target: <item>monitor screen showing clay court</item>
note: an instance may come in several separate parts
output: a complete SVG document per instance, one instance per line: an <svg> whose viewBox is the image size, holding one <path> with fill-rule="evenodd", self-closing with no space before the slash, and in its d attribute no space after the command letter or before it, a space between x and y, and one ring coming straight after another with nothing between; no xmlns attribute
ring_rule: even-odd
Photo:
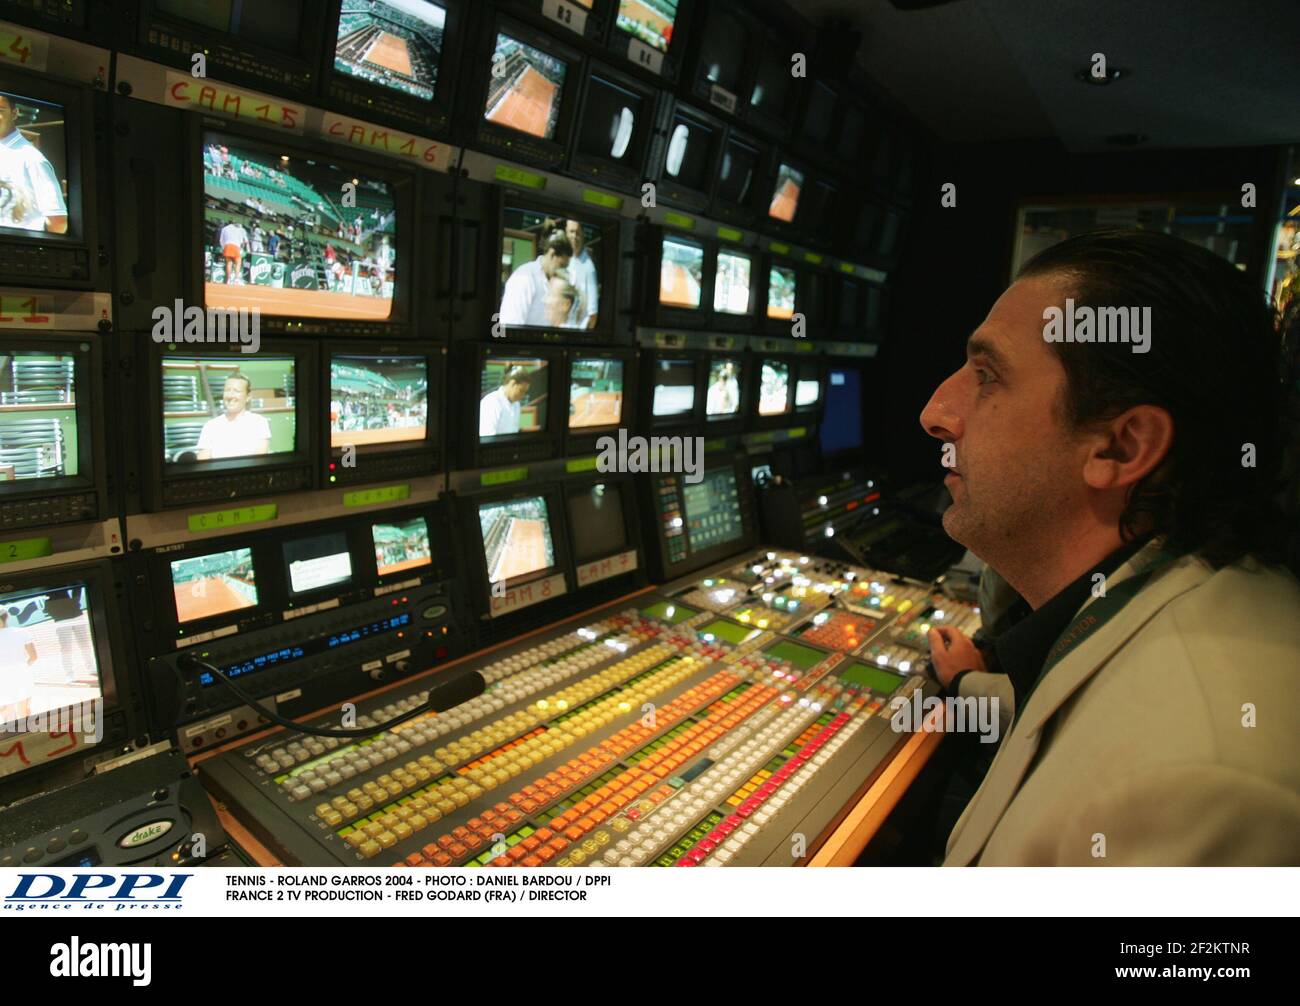
<svg viewBox="0 0 1300 1006"><path fill-rule="evenodd" d="M487 573L490 582L511 584L549 569L556 564L547 504L543 497L529 497L499 503L479 504L479 518Z"/></svg>
<svg viewBox="0 0 1300 1006"><path fill-rule="evenodd" d="M574 430L583 428L617 426L621 420L623 395L624 361L603 358L573 359L570 366L569 429Z"/></svg>
<svg viewBox="0 0 1300 1006"><path fill-rule="evenodd" d="M330 415L331 447L398 444L417 445L426 439L428 404L428 365L425 357L335 356L330 361Z"/></svg>
<svg viewBox="0 0 1300 1006"><path fill-rule="evenodd" d="M660 51L667 51L671 43L678 6L678 0L620 0L616 24L619 30L649 46Z"/></svg>
<svg viewBox="0 0 1300 1006"><path fill-rule="evenodd" d="M550 141L555 136L568 67L566 62L501 32L497 37L489 74L488 94L484 115L485 121Z"/></svg>
<svg viewBox="0 0 1300 1006"><path fill-rule="evenodd" d="M436 94L439 68L444 42L446 11L442 5L425 0L343 0L339 19L334 65L336 72L425 101L432 100Z"/></svg>
<svg viewBox="0 0 1300 1006"><path fill-rule="evenodd" d="M205 302L211 308L346 321L376 321L390 318L396 277L397 213L392 187L385 181L366 177L317 157L273 153L241 146L236 139L205 133L203 152L204 205L201 224Z"/></svg>
<svg viewBox="0 0 1300 1006"><path fill-rule="evenodd" d="M662 240L659 301L662 305L679 308L695 309L700 308L704 261L704 250L702 246L672 238Z"/></svg>
<svg viewBox="0 0 1300 1006"><path fill-rule="evenodd" d="M170 568L178 624L183 624L220 616L246 608L255 607L259 602L255 572L250 548L240 548L201 556L171 561Z"/></svg>

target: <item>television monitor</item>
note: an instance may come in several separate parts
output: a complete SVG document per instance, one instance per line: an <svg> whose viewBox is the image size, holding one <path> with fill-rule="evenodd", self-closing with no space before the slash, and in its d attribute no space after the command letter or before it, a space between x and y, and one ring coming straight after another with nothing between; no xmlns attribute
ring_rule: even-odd
<svg viewBox="0 0 1300 1006"><path fill-rule="evenodd" d="M801 227L811 239L823 246L831 247L837 244L836 237L841 225L840 208L840 189L833 183L824 179L817 179L811 186L805 199L804 212L801 221Z"/></svg>
<svg viewBox="0 0 1300 1006"><path fill-rule="evenodd" d="M690 310L698 310L701 306L705 256L704 247L697 242L666 235L662 240L660 264L659 303L666 307Z"/></svg>
<svg viewBox="0 0 1300 1006"><path fill-rule="evenodd" d="M788 322L796 312L798 303L798 273L793 265L774 260L769 263L766 317L771 321L781 324Z"/></svg>
<svg viewBox="0 0 1300 1006"><path fill-rule="evenodd" d="M630 77L593 62L587 72L569 165L569 173L620 189L639 194L651 140L657 128L660 103L658 93Z"/></svg>
<svg viewBox="0 0 1300 1006"><path fill-rule="evenodd" d="M692 358L676 358L665 356L653 360L651 366L651 410L652 422L667 423L688 421L696 414L697 361Z"/></svg>
<svg viewBox="0 0 1300 1006"><path fill-rule="evenodd" d="M542 577L556 568L557 561L548 500L542 495L527 495L506 500L479 503L477 509L488 584L504 584L506 588Z"/></svg>
<svg viewBox="0 0 1300 1006"><path fill-rule="evenodd" d="M728 318L750 320L753 313L756 289L755 276L755 260L752 254L722 245L717 251L714 274L713 311L715 323L723 322Z"/></svg>
<svg viewBox="0 0 1300 1006"><path fill-rule="evenodd" d="M417 351L418 345L381 347L389 351L367 351L361 343L356 349L330 348L328 355L327 417L329 453L327 476L331 482L371 481L400 474L425 474L437 469L439 461L439 412L443 402L441 357Z"/></svg>
<svg viewBox="0 0 1300 1006"><path fill-rule="evenodd" d="M695 71L694 94L732 116L743 111L749 87L749 69L753 51L753 35L757 34L752 24L739 7L719 3L711 5L702 28Z"/></svg>
<svg viewBox="0 0 1300 1006"><path fill-rule="evenodd" d="M320 319L341 322L343 328L382 330L406 317L400 301L401 271L413 267L407 251L410 238L400 233L407 218L402 215L404 200L399 198L397 176L388 171L337 162L331 154L281 150L239 137L210 132L203 134L201 243L204 304L209 308L286 319Z"/></svg>
<svg viewBox="0 0 1300 1006"><path fill-rule="evenodd" d="M169 561L169 565L177 624L183 626L224 619L235 613L260 605L259 587L251 548L238 547Z"/></svg>
<svg viewBox="0 0 1300 1006"><path fill-rule="evenodd" d="M179 346L152 347L147 430L153 476L146 486L147 502L153 506L174 506L313 488L312 472L317 425L315 352L312 346L267 340L256 354L211 346L195 352Z"/></svg>
<svg viewBox="0 0 1300 1006"><path fill-rule="evenodd" d="M679 70L683 40L683 23L691 5L690 0L611 0L618 4L609 47L613 52L626 58L636 70L675 81Z"/></svg>
<svg viewBox="0 0 1300 1006"><path fill-rule="evenodd" d="M119 681L116 669L126 665L119 653L122 627L129 622L116 608L116 591L108 561L93 564L9 574L0 590L0 775L11 799L20 795L21 780L46 776L44 768L67 764L80 775L88 748L119 742L134 732L126 677Z"/></svg>
<svg viewBox="0 0 1300 1006"><path fill-rule="evenodd" d="M478 375L477 380L457 382L457 403L452 412L475 425L477 435L459 436L461 466L469 469L526 460L543 460L558 456L566 423L563 355L556 349L513 348L479 344L466 346L460 367Z"/></svg>
<svg viewBox="0 0 1300 1006"><path fill-rule="evenodd" d="M606 37L608 25L617 5L617 0L495 0L495 5L498 9L535 23L549 31L565 38L583 38L594 44L601 44Z"/></svg>
<svg viewBox="0 0 1300 1006"><path fill-rule="evenodd" d="M801 170L787 163L779 163L767 214L771 219L791 224L795 221L801 196L806 180L806 174Z"/></svg>
<svg viewBox="0 0 1300 1006"><path fill-rule="evenodd" d="M290 539L282 543L283 558L289 597L294 601L320 591L339 588L352 583L353 567L347 533L343 531L331 531L325 533Z"/></svg>
<svg viewBox="0 0 1300 1006"><path fill-rule="evenodd" d="M779 37L769 34L758 47L753 56L755 61L754 80L749 98L748 122L781 140L788 136L794 115L794 106L798 96L797 87L803 80L792 75L791 52L800 51L797 45L792 46L789 36Z"/></svg>
<svg viewBox="0 0 1300 1006"><path fill-rule="evenodd" d="M757 411L760 418L779 416L789 413L792 407L791 366L789 361L783 359L763 358L759 365L759 382Z"/></svg>
<svg viewBox="0 0 1300 1006"><path fill-rule="evenodd" d="M464 11L461 0L333 0L330 18L332 45L328 46L328 96L336 102L370 121L388 121L437 133L445 132L449 125L459 49L464 45L462 22Z"/></svg>
<svg viewBox="0 0 1300 1006"><path fill-rule="evenodd" d="M569 359L569 405L568 430L573 431L605 427L616 427L622 422L626 362L622 358L574 356Z"/></svg>
<svg viewBox="0 0 1300 1006"><path fill-rule="evenodd" d="M58 286L85 289L101 287L99 257L101 240L96 209L95 95L89 87L77 87L0 68L0 284ZM36 305L19 304L25 294L14 298L13 310L39 315Z"/></svg>
<svg viewBox="0 0 1300 1006"><path fill-rule="evenodd" d="M861 167L865 150L866 132L866 112L863 106L851 101L844 101L839 114L840 128L836 141L836 153L842 161L856 169Z"/></svg>
<svg viewBox="0 0 1300 1006"><path fill-rule="evenodd" d="M488 25L492 36L480 70L484 80L477 132L478 144L512 159L549 168L560 167L569 144L571 124L582 63L582 55L547 34L503 17Z"/></svg>
<svg viewBox="0 0 1300 1006"><path fill-rule="evenodd" d="M862 405L861 373L856 367L830 367L827 374L824 414L819 429L820 446L823 458L827 460L853 452L859 452L863 447Z"/></svg>
<svg viewBox="0 0 1300 1006"><path fill-rule="evenodd" d="M819 362L815 360L800 360L796 366L795 371L794 393L793 404L795 411L803 413L819 411L822 404L822 376Z"/></svg>
<svg viewBox="0 0 1300 1006"><path fill-rule="evenodd" d="M566 498L569 525L573 540L572 548L574 563L582 564L613 556L635 546L625 509L630 503L630 485L623 481L602 479L567 491Z"/></svg>
<svg viewBox="0 0 1300 1006"><path fill-rule="evenodd" d="M371 524L371 534L377 573L380 578L400 575L432 565L432 553L427 519L421 516L406 518L396 518Z"/></svg>
<svg viewBox="0 0 1300 1006"><path fill-rule="evenodd" d="M193 72L195 55L202 54L206 60L204 76L250 85L272 93L296 96L311 94L320 63L319 45L325 41L325 5L313 0L279 0L261 3L224 0L142 0L136 43L141 55Z"/></svg>
<svg viewBox="0 0 1300 1006"><path fill-rule="evenodd" d="M103 438L106 421L101 384L100 347L96 339L59 335L36 337L7 338L0 345L0 519L6 529L98 519L105 508Z"/></svg>
<svg viewBox="0 0 1300 1006"><path fill-rule="evenodd" d="M738 355L715 355L709 359L705 395L705 415L711 429L743 419L745 379L745 359Z"/></svg>
<svg viewBox="0 0 1300 1006"><path fill-rule="evenodd" d="M814 80L808 90L802 122L802 132L804 139L824 148L829 145L836 122L836 109L838 101L838 95L834 89L824 82Z"/></svg>
<svg viewBox="0 0 1300 1006"><path fill-rule="evenodd" d="M851 276L843 276L838 279L837 287L834 326L835 335L841 339L857 341L864 336L866 303L865 281Z"/></svg>
<svg viewBox="0 0 1300 1006"><path fill-rule="evenodd" d="M722 219L744 223L752 221L756 215L760 184L758 179L763 162L767 159L756 144L734 133L729 134L725 143L718 170L718 178L714 196L714 212Z"/></svg>
<svg viewBox="0 0 1300 1006"><path fill-rule="evenodd" d="M730 465L705 471L701 481L694 484L684 482L681 490L685 515L685 525L691 551L699 553L733 543L744 536L745 528L741 513L735 470Z"/></svg>
<svg viewBox="0 0 1300 1006"><path fill-rule="evenodd" d="M658 196L661 201L700 211L708 207L722 146L723 126L718 120L679 103L673 110L665 137L661 145L658 181Z"/></svg>
<svg viewBox="0 0 1300 1006"><path fill-rule="evenodd" d="M589 338L612 332L614 320L609 286L617 260L617 222L582 211L528 204L507 197L501 212L501 251L498 263L496 321L507 334L517 332L529 335L583 333Z"/></svg>
<svg viewBox="0 0 1300 1006"><path fill-rule="evenodd" d="M528 435L546 431L549 393L548 359L522 355L495 355L484 360L480 373L478 423L480 441L490 442L500 437Z"/></svg>

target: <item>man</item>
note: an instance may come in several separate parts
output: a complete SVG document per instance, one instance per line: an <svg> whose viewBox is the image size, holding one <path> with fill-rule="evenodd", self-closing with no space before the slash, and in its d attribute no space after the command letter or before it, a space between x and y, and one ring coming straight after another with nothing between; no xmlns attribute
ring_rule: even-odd
<svg viewBox="0 0 1300 1006"><path fill-rule="evenodd" d="M599 285L596 267L586 246L586 236L582 223L569 218L565 223L565 234L574 253L568 268L570 280L579 294L568 327L591 329L597 325L599 306Z"/></svg>
<svg viewBox="0 0 1300 1006"><path fill-rule="evenodd" d="M18 127L18 115L14 97L0 92L0 226L62 234L67 232L68 213L60 181L53 167L41 151L24 136Z"/></svg>
<svg viewBox="0 0 1300 1006"><path fill-rule="evenodd" d="M225 283L228 285L233 283L242 282L242 258L245 252L249 250L249 239L244 227L232 219L221 228L217 243L221 246L225 267Z"/></svg>
<svg viewBox="0 0 1300 1006"><path fill-rule="evenodd" d="M726 362L718 367L708 390L706 402L706 414L710 416L722 416L735 414L739 407L739 389L735 374L734 363Z"/></svg>
<svg viewBox="0 0 1300 1006"><path fill-rule="evenodd" d="M31 667L38 659L37 651L26 630L17 625L9 611L0 608L0 729L7 723L28 717L31 712L31 702L35 687L34 674Z"/></svg>
<svg viewBox="0 0 1300 1006"><path fill-rule="evenodd" d="M521 402L527 395L530 387L531 375L521 367L513 367L504 374L501 386L481 399L480 409L479 436L483 437L515 434L520 431L521 417Z"/></svg>
<svg viewBox="0 0 1300 1006"><path fill-rule="evenodd" d="M579 294L575 287L561 274L552 278L548 283L544 306L547 325L551 327L572 327L572 317L579 300Z"/></svg>
<svg viewBox="0 0 1300 1006"><path fill-rule="evenodd" d="M518 267L505 282L498 320L502 325L549 327L545 303L550 280L565 273L572 256L572 247L563 233L557 230L552 232L544 242L542 253L539 257Z"/></svg>
<svg viewBox="0 0 1300 1006"><path fill-rule="evenodd" d="M1276 450L1276 334L1264 299L1241 272L1205 250L1155 232L1100 232L1064 241L1031 260L968 341L966 364L941 384L920 416L926 430L946 443L952 504L943 517L947 532L989 563L1031 610L996 636L997 674L959 631L931 632L930 641L938 678L959 696L1010 694L1015 717L990 770L948 839L947 865L1294 865L1300 862L1300 720L1295 701L1300 652L1300 587L1288 572L1269 563L1280 539L1270 498ZM1056 342L1055 313L1121 307L1145 330L1143 353L1137 341Z"/></svg>
<svg viewBox="0 0 1300 1006"><path fill-rule="evenodd" d="M223 388L223 414L215 417L204 424L197 447L198 460L213 460L262 455L269 453L271 434L269 422L263 417L248 410L248 404L251 393L251 380L242 374L233 374L225 380Z"/></svg>

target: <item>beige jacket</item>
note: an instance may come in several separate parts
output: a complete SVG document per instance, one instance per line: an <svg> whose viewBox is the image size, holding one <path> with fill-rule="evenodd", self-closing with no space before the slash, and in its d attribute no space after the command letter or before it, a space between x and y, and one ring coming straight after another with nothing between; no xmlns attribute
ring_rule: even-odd
<svg viewBox="0 0 1300 1006"><path fill-rule="evenodd" d="M1217 571L1190 555L1157 572L1132 600L1055 665L1037 687L949 838L945 865L1300 865L1300 586L1292 576L1244 561ZM1149 563L1158 547L1154 542L1134 556L1107 581L1111 588Z"/></svg>

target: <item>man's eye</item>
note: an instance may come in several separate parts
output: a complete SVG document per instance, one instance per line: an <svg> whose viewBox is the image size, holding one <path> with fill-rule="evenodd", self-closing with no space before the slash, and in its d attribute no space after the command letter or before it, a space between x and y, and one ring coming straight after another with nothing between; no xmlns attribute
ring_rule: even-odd
<svg viewBox="0 0 1300 1006"><path fill-rule="evenodd" d="M981 385L992 383L995 381L994 375L983 368L978 367L974 368L977 378L977 382Z"/></svg>

